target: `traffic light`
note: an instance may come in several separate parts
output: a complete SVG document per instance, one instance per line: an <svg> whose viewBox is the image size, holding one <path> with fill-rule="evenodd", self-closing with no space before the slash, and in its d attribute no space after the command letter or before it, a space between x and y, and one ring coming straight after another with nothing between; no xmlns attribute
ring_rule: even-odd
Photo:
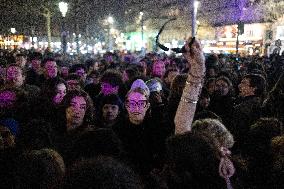
<svg viewBox="0 0 284 189"><path fill-rule="evenodd" d="M238 27L239 35L245 34L244 33L244 23L238 23Z"/></svg>

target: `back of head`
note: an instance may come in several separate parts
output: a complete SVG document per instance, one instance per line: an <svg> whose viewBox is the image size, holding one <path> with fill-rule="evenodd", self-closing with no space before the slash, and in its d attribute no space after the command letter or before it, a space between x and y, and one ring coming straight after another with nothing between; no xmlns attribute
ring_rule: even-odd
<svg viewBox="0 0 284 189"><path fill-rule="evenodd" d="M166 144L167 148L168 165L169 165L171 171L165 174L174 174L169 176L167 181L169 188L209 188L224 188L225 185L222 179L219 175L218 170L219 160L217 156L217 152L215 148L211 143L210 139L204 136L198 134L190 133L186 133L181 135L176 135L168 139Z"/></svg>
<svg viewBox="0 0 284 189"><path fill-rule="evenodd" d="M203 120L198 120L194 122L192 128L192 132L195 133L207 136L213 139L216 138L220 144L220 145L229 149L230 148L233 146L234 142L233 136L227 129L219 120L215 119L201 119Z"/></svg>
<svg viewBox="0 0 284 189"><path fill-rule="evenodd" d="M65 180L63 188L66 189L91 189L89 188L96 189L139 189L143 188L139 179L134 172L127 167L115 160L109 157L101 157L96 159L84 160L73 165L67 174Z"/></svg>
<svg viewBox="0 0 284 189"><path fill-rule="evenodd" d="M64 162L62 158L56 151L49 149L43 149L41 150L36 150L31 152L24 155L22 160L21 160L18 172L19 180L21 188L32 188L51 189L60 184L62 180L65 173L65 167Z"/></svg>

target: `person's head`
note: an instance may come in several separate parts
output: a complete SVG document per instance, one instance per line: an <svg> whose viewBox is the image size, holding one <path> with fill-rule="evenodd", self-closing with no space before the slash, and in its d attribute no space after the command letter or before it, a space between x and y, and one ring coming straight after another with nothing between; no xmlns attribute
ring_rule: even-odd
<svg viewBox="0 0 284 189"><path fill-rule="evenodd" d="M207 74L208 77L213 77L213 78L217 76L218 75L218 71L216 67L209 67L206 74Z"/></svg>
<svg viewBox="0 0 284 189"><path fill-rule="evenodd" d="M205 88L203 88L201 93L200 96L198 103L199 107L203 109L205 109L209 106L210 102L210 96L208 92Z"/></svg>
<svg viewBox="0 0 284 189"><path fill-rule="evenodd" d="M65 167L63 159L60 154L55 151L51 149L43 149L39 150L35 150L25 154L23 156L19 163L20 165L18 170L19 184L22 188L32 188L51 189L56 187L60 184L63 179L65 172Z"/></svg>
<svg viewBox="0 0 284 189"><path fill-rule="evenodd" d="M0 89L0 108L1 110L13 108L15 105L17 99L17 95L15 91L13 90L6 89L2 89L1 91Z"/></svg>
<svg viewBox="0 0 284 189"><path fill-rule="evenodd" d="M137 68L133 66L131 67L129 67L123 71L122 78L124 83L128 81L133 81L133 79L139 76L139 72Z"/></svg>
<svg viewBox="0 0 284 189"><path fill-rule="evenodd" d="M164 174L168 175L167 183L169 188L190 188L194 189L217 188L225 188L225 184L222 179L219 175L218 170L219 165L218 150L215 146L213 142L208 137L195 133L188 133L190 132L179 135L175 135L167 139L166 144L166 150L167 164L169 168Z"/></svg>
<svg viewBox="0 0 284 189"><path fill-rule="evenodd" d="M218 120L214 119L201 119L203 120L198 120L193 123L192 128L192 132L195 133L207 136L213 140L213 138L217 140L221 146L226 148L229 149L233 147L234 141L233 135L229 132L225 126Z"/></svg>
<svg viewBox="0 0 284 189"><path fill-rule="evenodd" d="M157 79L151 79L147 81L146 84L150 91L149 101L152 106L156 106L154 105L158 104L162 103L163 96L164 96L161 82Z"/></svg>
<svg viewBox="0 0 284 189"><path fill-rule="evenodd" d="M80 77L80 81L81 79L84 83L85 82L87 75L86 70L87 70L85 66L82 64L76 64L72 66L70 70L70 73L74 73Z"/></svg>
<svg viewBox="0 0 284 189"><path fill-rule="evenodd" d="M67 131L70 130L74 129L83 125L84 123L92 121L93 111L93 103L91 99L87 93L81 90L75 90L77 89L70 91L68 91L64 98L62 103L64 110L67 127Z"/></svg>
<svg viewBox="0 0 284 189"><path fill-rule="evenodd" d="M60 69L61 75L63 78L67 78L69 74L69 67L65 66L62 66Z"/></svg>
<svg viewBox="0 0 284 189"><path fill-rule="evenodd" d="M187 77L187 74L179 74L181 75L177 75L174 79L171 85L170 96L170 98L177 98L179 99L182 95L183 90L185 86Z"/></svg>
<svg viewBox="0 0 284 189"><path fill-rule="evenodd" d="M143 122L146 115L147 110L150 108L150 105L148 97L145 91L146 90L144 90L140 88L136 88L134 89L129 91L127 95L126 94L126 99L125 103L126 109L127 110L130 122L134 124L139 124Z"/></svg>
<svg viewBox="0 0 284 189"><path fill-rule="evenodd" d="M230 79L224 76L221 76L217 78L215 82L215 94L218 96L225 96L230 95L230 92L233 88L232 81L231 83Z"/></svg>
<svg viewBox="0 0 284 189"><path fill-rule="evenodd" d="M40 71L42 58L42 54L40 53L35 52L35 53L32 54L30 59L31 63L31 66L34 71Z"/></svg>
<svg viewBox="0 0 284 189"><path fill-rule="evenodd" d="M206 82L205 86L208 91L209 95L213 95L215 91L216 83L216 79L214 78L209 78Z"/></svg>
<svg viewBox="0 0 284 189"><path fill-rule="evenodd" d="M92 159L84 160L73 165L67 173L64 184L63 189L78 189L76 188L85 189L112 189L116 188L125 189L141 189L143 188L140 180L138 176L129 168L112 158L108 157L103 157L103 156L96 159Z"/></svg>
<svg viewBox="0 0 284 189"><path fill-rule="evenodd" d="M16 120L12 119L5 119L0 121L0 133L2 140L4 149L7 148L12 148L14 147L16 143L15 142L17 135L18 137L19 129L19 124Z"/></svg>
<svg viewBox="0 0 284 189"><path fill-rule="evenodd" d="M155 61L153 65L152 71L152 75L155 77L163 78L164 75L166 71L165 64L162 60L157 60L159 61Z"/></svg>
<svg viewBox="0 0 284 189"><path fill-rule="evenodd" d="M176 76L180 73L179 72L177 69L170 69L166 71L164 76L164 80L167 85L170 86L171 86L171 84Z"/></svg>
<svg viewBox="0 0 284 189"><path fill-rule="evenodd" d="M12 64L8 66L6 70L6 82L9 86L14 87L19 87L23 86L25 78L22 68L16 64Z"/></svg>
<svg viewBox="0 0 284 189"><path fill-rule="evenodd" d="M78 90L82 89L82 84L83 86L82 82L80 78L81 77L76 74L72 73L73 74L69 74L67 78L66 78L67 90L70 91L77 89Z"/></svg>
<svg viewBox="0 0 284 189"><path fill-rule="evenodd" d="M103 97L102 101L102 105L101 109L102 113L102 119L107 122L112 122L116 120L119 116L122 110L122 102L118 96L113 94L112 95L108 95Z"/></svg>
<svg viewBox="0 0 284 189"><path fill-rule="evenodd" d="M239 87L239 95L243 97L250 96L256 96L261 97L265 94L266 90L266 81L264 77L260 75L256 74L247 74L249 75L245 75L242 79L241 82L238 87Z"/></svg>
<svg viewBox="0 0 284 189"><path fill-rule="evenodd" d="M26 65L27 61L27 57L23 54L17 54L15 60L16 58L16 63L19 67L24 68Z"/></svg>
<svg viewBox="0 0 284 189"><path fill-rule="evenodd" d="M271 142L272 138L282 135L284 131L283 129L282 122L278 120L275 118L261 118L255 122L252 126L251 124L249 131L248 132L248 136L244 147L249 156L257 157L256 156L260 157L261 153L262 155L264 154L271 151Z"/></svg>
<svg viewBox="0 0 284 189"><path fill-rule="evenodd" d="M49 59L45 59L43 62L45 75L47 79L52 78L58 77L57 76L58 72L58 68L57 64L55 60L51 58L47 58Z"/></svg>
<svg viewBox="0 0 284 189"><path fill-rule="evenodd" d="M52 136L52 125L48 122L43 119L32 119L28 123L21 125L21 128L20 133L16 141L17 145L17 148L22 150L23 151L39 150L45 148L51 148L53 147Z"/></svg>
<svg viewBox="0 0 284 189"><path fill-rule="evenodd" d="M41 91L44 96L45 97L50 101L51 101L56 105L60 104L62 102L63 98L66 94L67 88L66 83L63 79L57 78L52 78L54 79L50 79L45 82L42 88L42 91Z"/></svg>
<svg viewBox="0 0 284 189"><path fill-rule="evenodd" d="M102 76L100 80L101 86L101 91L103 95L118 94L119 92L119 90L123 83L121 74L118 72L114 70L107 70Z"/></svg>
<svg viewBox="0 0 284 189"><path fill-rule="evenodd" d="M100 74L98 71L91 71L89 75L88 75L86 80L87 82L87 84L92 84L96 85L99 84L99 80Z"/></svg>

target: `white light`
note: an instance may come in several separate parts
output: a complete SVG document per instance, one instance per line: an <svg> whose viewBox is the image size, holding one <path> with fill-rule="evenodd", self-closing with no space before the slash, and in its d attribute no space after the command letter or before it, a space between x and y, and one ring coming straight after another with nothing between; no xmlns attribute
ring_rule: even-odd
<svg viewBox="0 0 284 189"><path fill-rule="evenodd" d="M199 1L194 1L194 8L197 9L199 5Z"/></svg>
<svg viewBox="0 0 284 189"><path fill-rule="evenodd" d="M59 5L60 12L61 12L63 17L65 17L68 10L68 3L64 2L60 2Z"/></svg>
<svg viewBox="0 0 284 189"><path fill-rule="evenodd" d="M15 28L11 28L11 33L15 34L16 33L16 29Z"/></svg>
<svg viewBox="0 0 284 189"><path fill-rule="evenodd" d="M37 36L36 38L35 36L33 39L34 42L37 42L38 40Z"/></svg>
<svg viewBox="0 0 284 189"><path fill-rule="evenodd" d="M109 22L107 23L113 24L114 20L113 17L109 16L107 20Z"/></svg>
<svg viewBox="0 0 284 189"><path fill-rule="evenodd" d="M140 12L140 15L143 16L145 14L142 12Z"/></svg>
<svg viewBox="0 0 284 189"><path fill-rule="evenodd" d="M73 37L74 36L77 34L73 33Z"/></svg>

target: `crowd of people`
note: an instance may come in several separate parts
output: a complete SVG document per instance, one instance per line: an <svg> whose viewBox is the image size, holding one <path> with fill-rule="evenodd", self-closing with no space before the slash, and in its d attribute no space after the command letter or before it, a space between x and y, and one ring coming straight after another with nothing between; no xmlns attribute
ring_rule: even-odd
<svg viewBox="0 0 284 189"><path fill-rule="evenodd" d="M197 40L190 46L186 45L186 51L183 56L152 53L142 54L115 52L108 52L103 55L88 55L76 57L49 52L0 50L0 178L1 188L36 188L47 189L64 188L137 189L141 188L158 189L220 189L224 188L261 189L279 189L284 187L284 139L282 123L284 119L284 55L274 54L268 57L203 54L201 46Z"/></svg>

